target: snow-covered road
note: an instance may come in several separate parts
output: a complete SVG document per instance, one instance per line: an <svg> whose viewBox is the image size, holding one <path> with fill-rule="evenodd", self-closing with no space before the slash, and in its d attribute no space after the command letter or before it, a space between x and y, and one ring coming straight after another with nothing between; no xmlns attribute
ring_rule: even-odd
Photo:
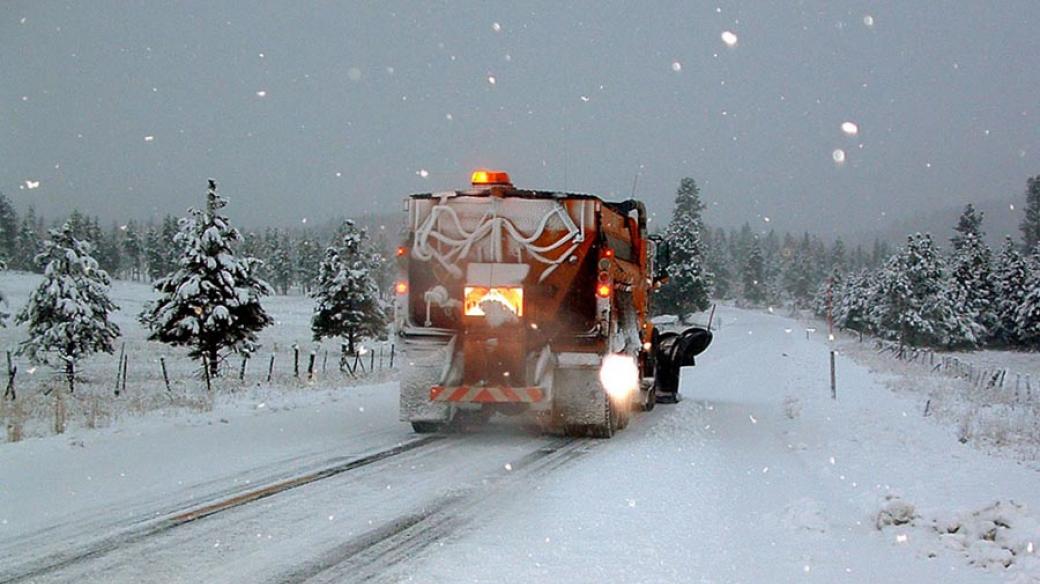
<svg viewBox="0 0 1040 584"><path fill-rule="evenodd" d="M1010 570L971 565L987 550L965 550L928 527L929 519L1007 499L1036 508L1040 501L1040 474L1012 461L987 455L957 441L955 431L921 415L921 403L891 393L876 375L838 356L838 401L830 400L826 343L808 339L796 322L773 315L723 308L716 341L694 369L684 371L682 402L638 417L610 442L531 436L501 422L478 434L446 437L168 529L153 528L177 513L418 440L397 418L394 384L340 391L281 410L249 408L172 422L0 445L0 582L32 573L31 581L176 581L657 582L980 582L1037 577L1023 547ZM874 523L884 497L894 493L917 507L915 524L877 529ZM1018 538L1032 538L1030 511L1014 518ZM58 569L44 569L61 557L68 561Z"/></svg>

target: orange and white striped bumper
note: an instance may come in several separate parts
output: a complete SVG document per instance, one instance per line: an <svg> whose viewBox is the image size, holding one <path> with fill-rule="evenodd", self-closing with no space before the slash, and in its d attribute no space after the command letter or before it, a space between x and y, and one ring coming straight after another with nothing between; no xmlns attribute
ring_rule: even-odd
<svg viewBox="0 0 1040 584"><path fill-rule="evenodd" d="M487 403L536 403L542 401L545 395L542 389L538 387L517 388L504 386L469 386L447 387L437 385L430 388L430 400L440 402Z"/></svg>

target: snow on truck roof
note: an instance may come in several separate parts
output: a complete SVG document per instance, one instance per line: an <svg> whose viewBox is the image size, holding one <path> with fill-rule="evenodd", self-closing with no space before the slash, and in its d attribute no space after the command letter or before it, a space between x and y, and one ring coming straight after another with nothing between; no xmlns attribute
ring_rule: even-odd
<svg viewBox="0 0 1040 584"><path fill-rule="evenodd" d="M458 196L488 197L492 196L492 191L501 196L513 198L544 199L551 199L555 200L572 199L594 200L602 203L606 206L624 215L633 209L640 208L645 216L645 208L641 201L630 199L618 202L607 201L595 195L584 193L522 189L518 189L510 187L496 186L488 188L475 188L466 190L418 193L409 196L413 199L431 199L450 198Z"/></svg>

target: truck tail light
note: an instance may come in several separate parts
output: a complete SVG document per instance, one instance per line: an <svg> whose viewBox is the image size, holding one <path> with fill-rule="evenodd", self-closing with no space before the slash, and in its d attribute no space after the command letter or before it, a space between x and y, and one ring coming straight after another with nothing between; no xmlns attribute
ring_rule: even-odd
<svg viewBox="0 0 1040 584"><path fill-rule="evenodd" d="M407 294L408 290L408 283L404 280L396 282L394 287L395 293L399 295Z"/></svg>
<svg viewBox="0 0 1040 584"><path fill-rule="evenodd" d="M599 283L596 288L596 297L604 299L609 298L611 293L612 289L609 283Z"/></svg>

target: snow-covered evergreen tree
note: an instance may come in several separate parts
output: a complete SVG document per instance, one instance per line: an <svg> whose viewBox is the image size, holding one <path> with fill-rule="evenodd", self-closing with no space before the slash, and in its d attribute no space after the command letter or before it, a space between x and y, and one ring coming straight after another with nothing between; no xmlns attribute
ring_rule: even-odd
<svg viewBox="0 0 1040 584"><path fill-rule="evenodd" d="M144 246L138 226L133 220L130 219L123 230L122 245L125 258L125 265L128 277L132 280L136 280L140 279L142 272L141 267L144 255Z"/></svg>
<svg viewBox="0 0 1040 584"><path fill-rule="evenodd" d="M929 235L916 234L908 238L907 245L889 260L879 274L871 315L875 331L882 336L915 346L969 346L977 343L976 326L969 315L958 312L945 287L946 279L943 260Z"/></svg>
<svg viewBox="0 0 1040 584"><path fill-rule="evenodd" d="M319 267L322 259L322 255L318 245L315 240L313 235L309 233L305 233L298 241L296 247L296 255L297 279L304 293L309 294L313 288L314 284L319 272Z"/></svg>
<svg viewBox="0 0 1040 584"><path fill-rule="evenodd" d="M352 221L346 221L341 231L343 235L340 245L327 247L311 297L316 300L311 326L315 339L341 337L346 341L349 354L354 354L358 343L367 338L381 338L385 336L388 319L386 307L381 300L374 274L383 259L369 248L366 231L356 227Z"/></svg>
<svg viewBox="0 0 1040 584"><path fill-rule="evenodd" d="M1025 216L1020 226L1023 236L1023 242L1026 253L1032 253L1040 242L1040 175L1027 178Z"/></svg>
<svg viewBox="0 0 1040 584"><path fill-rule="evenodd" d="M11 259L13 269L38 272L42 272L42 267L35 263L35 259L42 249L42 243L37 225L37 218L33 206L29 208L20 225L18 234L15 254Z"/></svg>
<svg viewBox="0 0 1040 584"><path fill-rule="evenodd" d="M113 340L120 335L118 327L109 320L109 313L117 308L108 296L109 276L90 254L90 244L76 239L67 223L61 230L52 230L38 262L45 265L44 279L31 294L28 303L17 315L16 322L28 324L28 339L23 342L20 351L34 362L62 367L69 385L70 394L75 388L76 366L80 360L96 352L113 352Z"/></svg>
<svg viewBox="0 0 1040 584"><path fill-rule="evenodd" d="M1028 267L1025 259L1010 236L1005 239L1003 247L995 260L993 272L995 292L994 298L997 323L994 340L1003 345L1017 345L1020 341L1018 334L1018 312L1025 299L1030 278Z"/></svg>
<svg viewBox="0 0 1040 584"><path fill-rule="evenodd" d="M290 287L295 280L296 272L296 265L291 253L293 244L288 234L288 232L279 237L275 236L272 242L274 248L270 250L268 260L270 264L270 283L283 295L287 294Z"/></svg>
<svg viewBox="0 0 1040 584"><path fill-rule="evenodd" d="M699 197L699 189L694 179L687 177L682 179L677 190L672 218L663 236L669 245L670 257L668 269L669 281L661 292L670 310L681 313L702 311L710 307L713 290L713 275L706 268L705 251L702 236L704 229L702 214L704 206Z"/></svg>
<svg viewBox="0 0 1040 584"><path fill-rule="evenodd" d="M961 240L960 247L951 258L948 290L956 312L965 315L974 322L974 335L979 343L988 341L996 332L998 325L998 319L996 307L996 293L991 268L991 253L987 245L970 233Z"/></svg>
<svg viewBox="0 0 1040 584"><path fill-rule="evenodd" d="M0 191L0 258L10 261L17 256L17 241L19 226L17 213L8 198Z"/></svg>
<svg viewBox="0 0 1040 584"><path fill-rule="evenodd" d="M758 239L754 238L751 242L742 271L743 297L749 302L756 305L765 302L767 292L765 278L765 264L761 248Z"/></svg>
<svg viewBox="0 0 1040 584"><path fill-rule="evenodd" d="M0 290L0 328L5 327L7 319L10 314L2 309L7 305L6 297L4 295L2 290ZM6 262L2 259L0 259L0 272L6 271L7 267Z"/></svg>
<svg viewBox="0 0 1040 584"><path fill-rule="evenodd" d="M181 252L178 269L154 284L160 298L145 308L140 320L152 331L148 339L179 346L188 346L192 357L203 360L209 367L211 376L219 374L219 362L226 350L248 354L256 348L257 333L273 321L260 304L260 298L272 293L271 286L254 275L255 258L236 258L233 247L242 237L218 211L227 204L217 193L215 181L210 179L205 210L190 209L188 217L182 219L176 242Z"/></svg>
<svg viewBox="0 0 1040 584"><path fill-rule="evenodd" d="M1023 347L1033 351L1040 350L1040 244L1038 244L1027 263L1028 273L1025 290L1025 294L1016 316L1017 321L1016 334Z"/></svg>
<svg viewBox="0 0 1040 584"><path fill-rule="evenodd" d="M984 214L976 210L973 204L968 203L965 207L954 229L955 233L951 240L954 250L960 249L964 242L965 237L972 236L976 239L983 239L982 223Z"/></svg>
<svg viewBox="0 0 1040 584"><path fill-rule="evenodd" d="M871 332L871 323L870 316L872 301L875 296L875 281L870 271L865 269L850 275L845 279L835 295L833 310L834 325L839 328L852 330L863 333Z"/></svg>

